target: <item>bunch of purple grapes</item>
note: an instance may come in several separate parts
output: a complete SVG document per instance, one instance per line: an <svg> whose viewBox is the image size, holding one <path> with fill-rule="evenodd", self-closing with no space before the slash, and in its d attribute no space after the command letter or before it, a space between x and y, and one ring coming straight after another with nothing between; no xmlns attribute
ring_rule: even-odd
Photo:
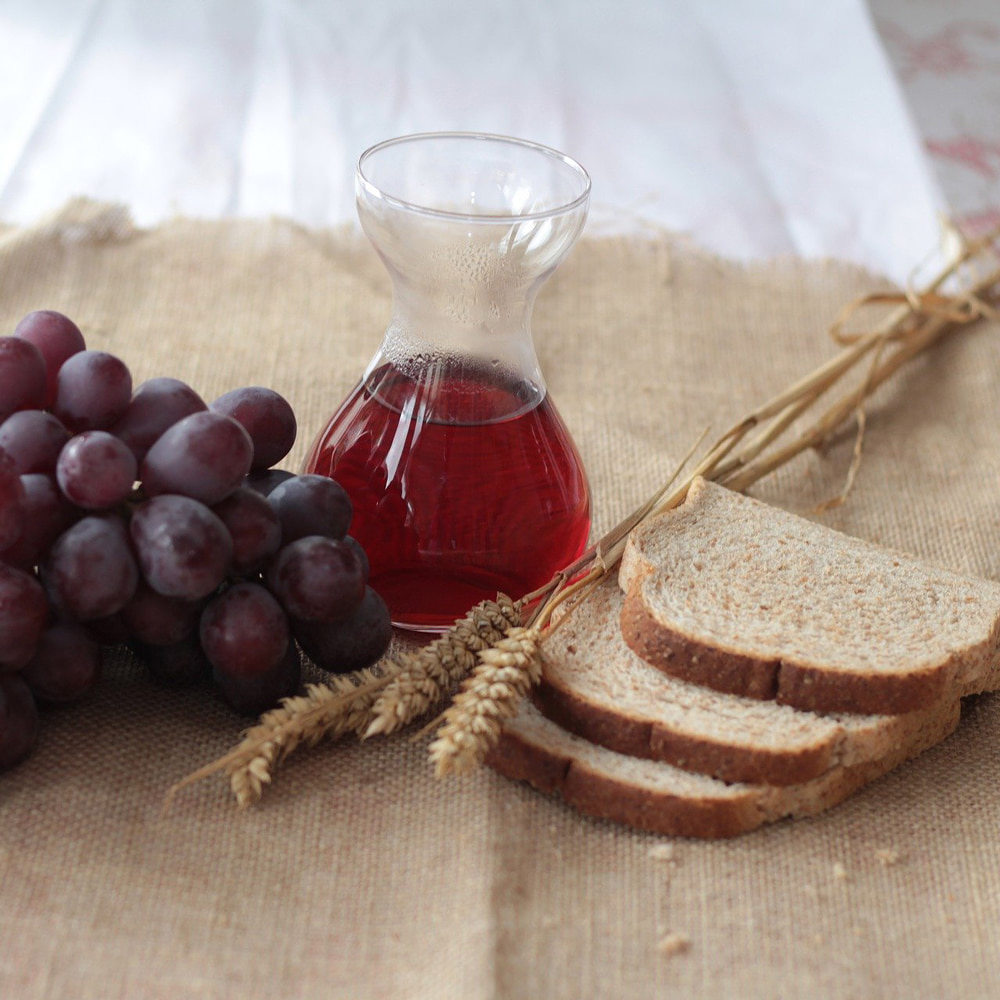
<svg viewBox="0 0 1000 1000"><path fill-rule="evenodd" d="M115 355L87 348L78 326L58 312L41 311L28 314L9 337L0 337L0 771L28 755L38 735L38 704L70 702L85 696L100 676L103 647L127 643L162 683L186 684L211 676L227 701L240 713L257 714L300 687L299 647L321 668L344 672L368 665L384 653L391 631L386 605L368 585L367 555L347 533L353 510L347 494L333 479L297 475L275 468L294 444L297 424L291 407L279 394L260 386L235 389L207 405L191 387L174 378L152 378L133 391L129 368Z"/></svg>

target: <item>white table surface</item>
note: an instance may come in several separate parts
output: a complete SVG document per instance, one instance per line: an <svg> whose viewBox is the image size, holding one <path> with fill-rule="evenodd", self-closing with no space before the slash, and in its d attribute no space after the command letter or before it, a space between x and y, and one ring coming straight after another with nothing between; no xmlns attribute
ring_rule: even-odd
<svg viewBox="0 0 1000 1000"><path fill-rule="evenodd" d="M393 135L444 128L509 133L556 146L580 160L593 176L592 233L666 227L728 256L750 259L790 253L851 259L900 280L939 237L939 216L946 211L983 225L1000 202L1000 124L996 100L984 110L974 96L1000 84L1000 9L990 0L874 0L871 10L862 0L712 0L470 0L466 4L405 0L0 0L0 221L30 223L77 194L126 203L144 226L177 212L202 217L278 214L320 227L353 219L353 167L364 147ZM978 129L977 148L948 130L965 105L981 108L955 126Z"/></svg>

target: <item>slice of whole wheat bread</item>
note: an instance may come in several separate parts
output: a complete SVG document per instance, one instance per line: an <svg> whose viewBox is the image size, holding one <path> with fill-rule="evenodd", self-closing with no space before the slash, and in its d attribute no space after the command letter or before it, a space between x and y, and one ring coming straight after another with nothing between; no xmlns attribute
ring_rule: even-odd
<svg viewBox="0 0 1000 1000"><path fill-rule="evenodd" d="M949 693L960 695L994 688L1000 679L1000 583L963 577L916 559L849 536L703 480L696 480L684 504L631 532L618 578L626 594L620 620L623 638L640 657L673 676L724 691L816 711L900 714L931 705Z"/></svg>
<svg viewBox="0 0 1000 1000"><path fill-rule="evenodd" d="M663 834L707 838L730 837L783 818L813 815L842 801L854 791L945 738L957 725L960 709L958 699L941 703L937 711L926 715L926 723L883 757L850 766L835 766L820 776L801 784L781 787L749 784L727 784L716 779L684 771L666 763L630 757L596 745L565 731L527 701L505 727L499 743L487 759L490 766L507 777L524 780L543 792L556 794L584 813Z"/></svg>
<svg viewBox="0 0 1000 1000"><path fill-rule="evenodd" d="M810 780L838 765L849 766L884 756L927 724L927 709L900 715L821 715L766 701L716 691L671 677L642 660L624 642L618 624L624 598L613 577L606 580L541 643L543 679L535 699L543 713L566 729L590 741L627 755L664 761L727 781L788 785Z"/></svg>

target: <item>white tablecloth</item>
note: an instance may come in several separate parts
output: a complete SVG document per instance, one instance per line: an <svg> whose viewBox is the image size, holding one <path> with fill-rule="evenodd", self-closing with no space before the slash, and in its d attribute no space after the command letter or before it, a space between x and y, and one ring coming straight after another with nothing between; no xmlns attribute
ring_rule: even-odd
<svg viewBox="0 0 1000 1000"><path fill-rule="evenodd" d="M900 83L913 83L913 50L934 5L877 0L875 16L861 0L755 0L473 0L461 6L439 0L170 0L0 0L0 220L30 222L77 193L127 203L141 225L179 213L204 217L281 214L313 226L353 219L353 168L360 150L382 138L417 131L460 128L514 134L559 147L583 162L593 176L592 232L666 226L728 256L751 258L790 253L848 258L900 280L938 237L939 214L948 208ZM890 55L908 72L894 73Z"/></svg>

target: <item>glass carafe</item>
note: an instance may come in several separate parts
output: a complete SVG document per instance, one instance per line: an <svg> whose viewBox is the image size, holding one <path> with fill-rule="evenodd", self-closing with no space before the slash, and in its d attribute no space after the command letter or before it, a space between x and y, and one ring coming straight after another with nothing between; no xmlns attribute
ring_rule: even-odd
<svg viewBox="0 0 1000 1000"><path fill-rule="evenodd" d="M394 307L382 343L361 379L314 442L306 463L307 471L332 476L347 490L355 507L351 533L363 544L371 564L371 584L387 602L396 626L425 630L446 628L474 604L501 591L517 597L537 588L583 552L589 531L589 489L578 453L547 392L532 342L530 323L535 294L578 238L586 217L591 182L580 164L538 143L477 133L436 133L401 137L374 146L361 156L355 177L360 223L391 275Z"/></svg>

